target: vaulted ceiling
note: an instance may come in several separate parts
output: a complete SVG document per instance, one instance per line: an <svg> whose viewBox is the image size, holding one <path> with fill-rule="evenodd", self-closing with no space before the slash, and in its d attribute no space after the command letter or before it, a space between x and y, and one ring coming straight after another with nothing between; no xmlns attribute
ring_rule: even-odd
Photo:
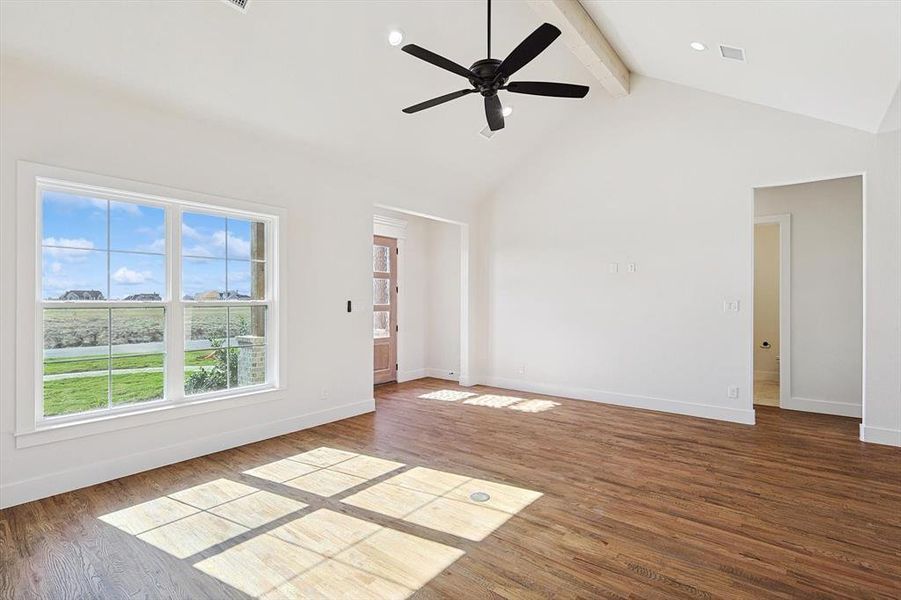
<svg viewBox="0 0 901 600"><path fill-rule="evenodd" d="M249 0L246 15L219 0L200 2L74 2L20 3L3 1L0 5L0 47L5 54L49 64L149 98L270 135L286 136L350 164L420 185L475 195L483 194L563 121L588 108L581 101L518 96L508 98L515 111L502 132L489 141L477 134L486 125L482 99L473 95L415 115L402 114L402 107L469 86L465 80L410 56L385 41L389 30L399 26L408 41L419 44L467 66L486 55L486 12L483 0L426 2L398 1L357 2ZM541 22L523 2L496 2L493 12L493 54L505 55ZM559 41L520 72L524 78L590 83L590 76Z"/></svg>
<svg viewBox="0 0 901 600"><path fill-rule="evenodd" d="M632 71L648 76L868 131L876 132L901 79L901 1L814 1L810 0L687 2L650 1L644 2L581 0L584 6ZM742 48L746 54L746 63L724 60L719 54L718 44ZM699 53L688 46L693 41L703 42L709 49Z"/></svg>
<svg viewBox="0 0 901 600"><path fill-rule="evenodd" d="M190 2L23 2L4 0L0 5L0 51L7 56L52 66L96 81L105 86L265 134L286 137L370 171L475 196L502 183L527 154L550 139L569 120L586 118L612 100L560 41L518 73L522 79L565 81L593 86L587 101L507 95L504 99L515 108L506 129L488 141L477 134L485 124L481 100L473 95L415 115L402 114L401 107L465 87L463 79L410 57L386 42L387 31L399 27L411 41L467 65L485 55L485 3L481 0L393 1L363 2L250 0L245 14L218 0ZM876 130L901 76L901 3L892 2L611 2L584 0L583 4L633 72L870 131ZM492 54L502 57L541 22L525 1L495 0ZM745 48L747 63L729 63L716 56L717 42ZM693 39L705 42L711 49L699 54L687 46Z"/></svg>

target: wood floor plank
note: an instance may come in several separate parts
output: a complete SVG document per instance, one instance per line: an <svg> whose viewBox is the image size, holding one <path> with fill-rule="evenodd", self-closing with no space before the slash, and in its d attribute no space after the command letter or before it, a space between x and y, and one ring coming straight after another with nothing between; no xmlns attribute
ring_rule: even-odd
<svg viewBox="0 0 901 600"><path fill-rule="evenodd" d="M388 564L394 554L378 546L378 539L423 539L422 545L439 544L464 554L413 593L416 598L901 598L901 449L859 443L856 420L759 407L754 427L483 387L463 388L441 380L425 379L376 387L377 412L287 435L0 511L0 598L249 598L235 581L227 559L267 545L253 538L290 525L292 518L324 509L367 521L385 533L346 553L357 566L325 562L283 589L289 592L319 580L345 595L357 579L386 594L401 593L420 579L404 579L403 561L389 563L393 571L385 582L365 571L367 556ZM222 542L183 560L142 541L131 531L187 516L162 514L170 504L161 501L133 514L116 512L166 497L191 499L210 489L197 504L226 513L212 505L258 490L283 496L305 510L247 522L261 528ZM454 535L453 519L403 519L407 511L383 506L393 495L378 495L392 477L419 487L427 474L430 493L451 494L436 507L466 501L469 489L452 492L456 484L473 478L541 493L529 502L490 501L482 511L501 508L515 512L511 518L487 519L501 524L488 535ZM324 468L358 454L367 457L334 469L370 478L364 483L326 497L270 474L300 456L311 469ZM465 402L467 395L439 393L445 390L553 401L559 405L527 404L544 412L519 411L507 401ZM265 569L258 569L244 590L266 590ZM291 561L281 561L271 571L290 574ZM326 581L342 573L354 575L348 582ZM422 466L451 476L413 470ZM510 488L484 485L499 494ZM191 520L170 530L191 529Z"/></svg>

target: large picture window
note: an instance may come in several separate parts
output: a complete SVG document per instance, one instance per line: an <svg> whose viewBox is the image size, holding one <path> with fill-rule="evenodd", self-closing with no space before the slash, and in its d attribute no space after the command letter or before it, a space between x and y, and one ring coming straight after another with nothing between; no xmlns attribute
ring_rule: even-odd
<svg viewBox="0 0 901 600"><path fill-rule="evenodd" d="M154 403L170 403L271 387L272 373L268 328L273 304L267 264L271 264L273 218L231 211L105 190L94 193L61 184L39 184L41 258L39 270L40 278L42 359L39 421L105 411L127 412Z"/></svg>

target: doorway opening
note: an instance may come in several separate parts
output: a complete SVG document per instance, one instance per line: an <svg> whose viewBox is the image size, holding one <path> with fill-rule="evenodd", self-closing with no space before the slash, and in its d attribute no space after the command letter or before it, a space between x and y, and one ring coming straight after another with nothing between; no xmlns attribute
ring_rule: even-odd
<svg viewBox="0 0 901 600"><path fill-rule="evenodd" d="M426 377L440 378L468 385L468 227L464 224L387 207L375 207L373 232L373 327L374 383L403 382Z"/></svg>
<svg viewBox="0 0 901 600"><path fill-rule="evenodd" d="M860 418L863 404L863 176L850 177L756 188L754 192L754 253L753 340L753 405Z"/></svg>

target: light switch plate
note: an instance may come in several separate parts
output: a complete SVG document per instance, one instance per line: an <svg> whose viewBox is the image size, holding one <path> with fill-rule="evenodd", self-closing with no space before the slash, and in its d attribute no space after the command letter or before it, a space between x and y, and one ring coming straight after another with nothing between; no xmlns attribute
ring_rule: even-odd
<svg viewBox="0 0 901 600"><path fill-rule="evenodd" d="M618 271L618 263L609 263L608 268L608 272L611 273L617 273Z"/></svg>
<svg viewBox="0 0 901 600"><path fill-rule="evenodd" d="M740 300L736 299L727 300L724 300L723 309L724 312L740 312Z"/></svg>

